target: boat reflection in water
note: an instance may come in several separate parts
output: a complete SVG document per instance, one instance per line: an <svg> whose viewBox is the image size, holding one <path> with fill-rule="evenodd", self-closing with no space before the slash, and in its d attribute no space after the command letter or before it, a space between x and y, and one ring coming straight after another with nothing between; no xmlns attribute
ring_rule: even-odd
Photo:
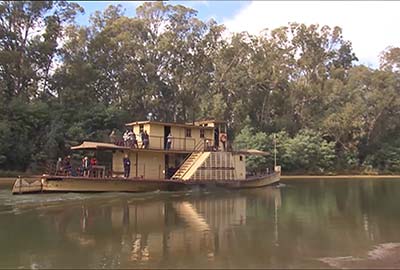
<svg viewBox="0 0 400 270"><path fill-rule="evenodd" d="M106 201L99 196L85 200L79 205L52 207L41 211L47 222L47 235L62 246L48 246L49 252L42 252L49 243L43 241L35 256L43 263L39 267L61 267L65 266L78 267L122 267L131 268L140 267L217 267L226 265L226 256L243 253L241 239L247 235L243 228L258 215L265 215L266 225L271 236L271 248L278 239L276 211L281 205L280 188L269 187L232 193L228 192L186 194L160 195L150 199L144 199L139 196L134 197L125 195ZM232 267L244 266L236 263ZM64 261L67 256L70 261ZM233 264L236 258L231 258Z"/></svg>

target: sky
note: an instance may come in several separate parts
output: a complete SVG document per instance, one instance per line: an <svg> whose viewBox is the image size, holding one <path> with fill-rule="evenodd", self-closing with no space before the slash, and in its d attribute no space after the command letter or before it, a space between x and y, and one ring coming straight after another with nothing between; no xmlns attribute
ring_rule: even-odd
<svg viewBox="0 0 400 270"><path fill-rule="evenodd" d="M180 4L198 10L198 17L203 20L208 20L212 18L220 24L224 24L230 32L236 32L247 31L252 34L257 34L265 28L272 29L282 26L287 26L289 22L335 26L343 28L343 38L352 42L353 49L361 64L374 68L379 67L379 54L389 46L400 47L400 1L204 1L199 0L195 1L167 1L171 4ZM79 3L86 11L76 19L79 24L87 24L90 16L95 10L103 10L109 5L121 4L125 9L126 16L134 16L136 7L143 3L143 1L134 2L128 1L73 1Z"/></svg>

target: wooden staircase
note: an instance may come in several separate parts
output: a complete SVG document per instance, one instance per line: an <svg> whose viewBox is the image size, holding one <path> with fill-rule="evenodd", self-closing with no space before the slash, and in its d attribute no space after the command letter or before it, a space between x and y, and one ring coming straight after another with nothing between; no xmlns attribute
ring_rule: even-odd
<svg viewBox="0 0 400 270"><path fill-rule="evenodd" d="M203 153L204 152L193 152L183 163L175 173L172 177L172 179L182 179L189 170L195 163L198 159Z"/></svg>
<svg viewBox="0 0 400 270"><path fill-rule="evenodd" d="M172 179L177 180L188 180L194 173L197 169L199 167L200 167L210 154L210 152L204 152L206 143L205 140L204 141L200 141L194 148L193 152L184 160L179 168L172 177Z"/></svg>

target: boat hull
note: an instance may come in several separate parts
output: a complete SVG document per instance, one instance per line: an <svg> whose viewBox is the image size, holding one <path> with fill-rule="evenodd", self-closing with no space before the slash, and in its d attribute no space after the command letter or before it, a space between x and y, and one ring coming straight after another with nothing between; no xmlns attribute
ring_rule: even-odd
<svg viewBox="0 0 400 270"><path fill-rule="evenodd" d="M280 180L280 172L275 172L270 174L256 177L250 178L243 180L229 181L219 182L221 181L216 182L216 186L231 189L239 189L252 188L256 188L263 187L271 185L278 184Z"/></svg>
<svg viewBox="0 0 400 270"><path fill-rule="evenodd" d="M280 172L274 172L274 173L262 176L250 178L245 180L236 180L224 181L218 180L196 181L156 180L144 180L117 178L95 178L47 176L30 183L23 179L18 178L13 185L12 194L18 194L37 193L60 192L135 192L168 191L177 191L200 187L215 187L229 189L233 189L256 188L276 184L280 181Z"/></svg>
<svg viewBox="0 0 400 270"><path fill-rule="evenodd" d="M77 192L81 193L86 192L148 192L160 190L163 191L174 191L183 190L188 188L185 184L176 181L162 180L137 180L118 178L119 179L96 178L64 177L45 177L40 180L40 182L36 181L30 184L22 179L17 179L14 184L12 191L13 194L40 193L57 192Z"/></svg>

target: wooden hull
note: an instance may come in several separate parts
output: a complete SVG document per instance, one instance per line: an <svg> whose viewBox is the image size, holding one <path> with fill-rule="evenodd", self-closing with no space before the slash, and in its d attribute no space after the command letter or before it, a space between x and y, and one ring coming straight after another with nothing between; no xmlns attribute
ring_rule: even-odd
<svg viewBox="0 0 400 270"><path fill-rule="evenodd" d="M42 183L40 179L40 178L35 181L31 182L26 179L18 178L14 183L12 190L12 194L20 194L37 193L42 191Z"/></svg>
<svg viewBox="0 0 400 270"><path fill-rule="evenodd" d="M221 182L223 181L217 181L216 184L217 186L230 189L256 188L276 184L280 181L280 172L275 172L270 174L251 178L245 179L246 180L227 181Z"/></svg>
<svg viewBox="0 0 400 270"><path fill-rule="evenodd" d="M30 183L23 179L17 179L13 185L12 194L40 193L55 192L148 192L160 190L163 191L176 191L183 190L195 187L214 187L232 189L255 188L276 184L280 181L280 171L275 173L243 180L237 180L223 181L219 180L209 181L197 181L193 182L187 181L161 180L138 180L118 178L92 178L47 176Z"/></svg>
<svg viewBox="0 0 400 270"><path fill-rule="evenodd" d="M17 179L14 184L12 191L13 194L40 193L55 192L148 192L160 190L163 191L174 191L186 189L187 187L184 183L166 180L137 180L118 178L114 179L100 178L63 177L62 177L45 177L40 180L30 184L22 179Z"/></svg>

